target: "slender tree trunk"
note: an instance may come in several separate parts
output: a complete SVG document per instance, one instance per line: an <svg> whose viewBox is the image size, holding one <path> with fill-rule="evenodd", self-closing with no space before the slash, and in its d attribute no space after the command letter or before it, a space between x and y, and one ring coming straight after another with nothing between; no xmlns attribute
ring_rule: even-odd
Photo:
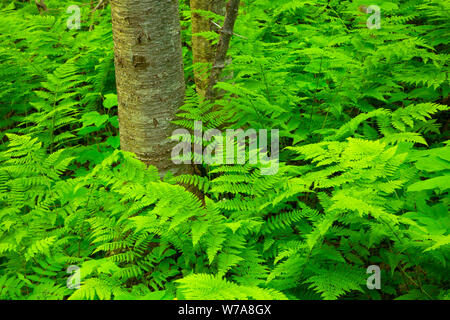
<svg viewBox="0 0 450 320"><path fill-rule="evenodd" d="M210 75L207 84L207 88L205 96L209 100L214 100L218 96L217 92L214 87L219 80L221 74L226 65L226 58L230 43L234 30L235 23L238 15L240 0L229 0L226 7L226 14L223 26L220 31L220 37L214 59L214 61Z"/></svg>
<svg viewBox="0 0 450 320"><path fill-rule="evenodd" d="M194 74L197 92L200 95L204 97L206 93L208 80L208 71L214 60L217 45L213 45L209 40L201 36L193 35L192 39L193 59L195 65ZM197 10L209 11L223 16L225 13L225 0L190 0L190 5L192 13L192 34L211 31L218 31L219 28L206 17L194 11Z"/></svg>
<svg viewBox="0 0 450 320"><path fill-rule="evenodd" d="M35 0L36 5L39 12L40 14L42 10L43 11L47 11L48 9L44 1L45 0L39 0L39 3L38 0Z"/></svg>
<svg viewBox="0 0 450 320"><path fill-rule="evenodd" d="M115 55L116 80L119 104L120 141L122 150L134 152L141 161L156 166L162 175L170 170L175 174L186 173L191 170L191 166L183 165L175 166L171 160L171 151L174 144L167 139L172 133L175 127L171 123L179 106L183 103L185 91L184 74L178 6L178 0L111 0L112 19Z"/></svg>

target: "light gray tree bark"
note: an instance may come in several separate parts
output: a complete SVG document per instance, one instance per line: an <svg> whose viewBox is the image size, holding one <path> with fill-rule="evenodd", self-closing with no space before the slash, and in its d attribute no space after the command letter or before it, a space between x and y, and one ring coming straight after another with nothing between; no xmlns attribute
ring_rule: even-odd
<svg viewBox="0 0 450 320"><path fill-rule="evenodd" d="M112 21L115 56L116 80L119 105L119 123L121 150L134 152L140 160L147 164L156 166L162 175L171 170L174 174L187 173L192 169L187 165L175 165L171 160L171 151L174 144L168 140L175 128L171 123L179 106L183 103L185 91L184 70L183 65L178 0L111 0Z"/></svg>

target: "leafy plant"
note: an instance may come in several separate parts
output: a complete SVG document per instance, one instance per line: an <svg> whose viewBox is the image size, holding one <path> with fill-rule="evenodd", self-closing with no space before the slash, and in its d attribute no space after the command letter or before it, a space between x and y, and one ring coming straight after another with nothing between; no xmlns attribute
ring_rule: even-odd
<svg viewBox="0 0 450 320"><path fill-rule="evenodd" d="M67 30L66 2L47 0L49 10L40 14L33 2L0 1L0 115L0 293L0 299L408 299L449 299L450 221L449 217L450 151L448 132L448 1L377 1L382 13L381 29L366 29L367 15L358 9L364 1L243 0L230 50L231 60L218 87L224 94L212 104L198 96L194 91L189 2L180 1L185 73L189 88L175 124L193 131L195 121L202 121L205 129L280 129L280 161L277 175L261 175L261 164L225 165L201 165L196 175L166 176L162 181L156 168L141 163L131 153L120 151L112 40L109 10L92 11L77 0L83 12L81 30ZM381 267L382 290L368 290L366 269L372 264ZM79 267L80 287L74 291L67 287L69 266ZM203 191L204 200L185 189L190 184Z"/></svg>

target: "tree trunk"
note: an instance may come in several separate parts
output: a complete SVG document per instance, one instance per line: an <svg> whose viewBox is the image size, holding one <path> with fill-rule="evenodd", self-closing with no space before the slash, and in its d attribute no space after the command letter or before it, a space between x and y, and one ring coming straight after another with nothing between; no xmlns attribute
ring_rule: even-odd
<svg viewBox="0 0 450 320"><path fill-rule="evenodd" d="M220 31L220 38L217 47L212 68L211 73L207 82L207 86L205 95L208 100L213 100L218 97L217 92L214 87L218 82L221 74L226 65L226 58L230 43L234 30L235 23L238 15L239 10L240 0L229 0L226 7L226 13L224 22L223 26Z"/></svg>
<svg viewBox="0 0 450 320"><path fill-rule="evenodd" d="M178 0L111 0L112 19L115 56L116 80L119 104L119 124L121 149L127 151L134 152L140 160L147 164L156 166L162 175L171 170L174 174L189 173L191 167L186 165L175 165L171 160L171 153L173 145L167 138L172 135L175 126L169 122L174 120L177 109L184 101L185 87L178 5Z"/></svg>
<svg viewBox="0 0 450 320"><path fill-rule="evenodd" d="M194 64L200 64L195 66L194 70L194 74L197 92L200 96L204 97L206 93L208 82L208 71L214 60L217 45L212 45L212 42L201 36L193 35L192 40L193 60ZM200 10L209 11L223 16L225 13L225 0L190 0L190 4L192 15L192 34L210 31L218 31L219 28L212 23L209 19L193 11Z"/></svg>

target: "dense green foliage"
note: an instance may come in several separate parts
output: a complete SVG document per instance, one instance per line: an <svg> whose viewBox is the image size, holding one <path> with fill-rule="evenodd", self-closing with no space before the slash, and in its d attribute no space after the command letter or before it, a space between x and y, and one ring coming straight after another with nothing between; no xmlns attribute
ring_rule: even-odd
<svg viewBox="0 0 450 320"><path fill-rule="evenodd" d="M81 1L45 0L49 10L40 15L34 2L2 0L0 4L0 169L0 299L410 299L450 299L450 225L448 192L450 185L450 146L448 134L448 71L450 2L443 0L378 1L369 4L362 1L243 0L230 51L233 61L226 69L226 80L218 85L224 92L219 108L200 101L193 88L189 1L180 1L186 78L189 87L185 105L180 109L178 124L192 129L194 120L202 120L208 127L280 129L280 171L274 176L262 176L258 164L204 166L204 176L160 177L155 167L147 168L130 154L119 150L112 35L109 8L93 12ZM360 5L378 4L382 11L381 29L366 28L367 15L357 10ZM66 7L74 3L82 7L82 29L68 31ZM370 265L381 266L382 290L368 290L366 269ZM80 266L82 285L77 291L66 287L68 266ZM176 182L193 183L205 192L204 204Z"/></svg>

